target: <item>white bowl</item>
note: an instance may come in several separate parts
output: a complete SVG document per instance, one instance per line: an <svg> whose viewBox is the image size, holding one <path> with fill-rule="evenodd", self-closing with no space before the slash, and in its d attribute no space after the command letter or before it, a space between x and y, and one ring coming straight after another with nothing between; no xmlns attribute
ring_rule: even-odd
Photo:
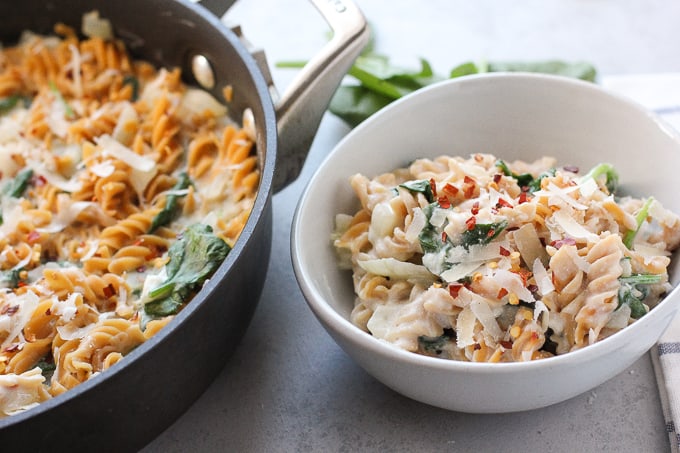
<svg viewBox="0 0 680 453"><path fill-rule="evenodd" d="M680 136L649 112L592 84L558 77L527 74L492 74L451 80L423 89L390 105L349 133L320 166L302 195L294 218L291 247L295 273L310 308L337 343L370 374L401 394L430 405L471 413L500 413L544 407L586 392L623 371L652 347L669 324L680 303L679 289L680 269L674 259L669 271L674 290L657 306L629 327L595 344L563 355L525 363L470 363L432 358L401 350L371 336L349 323L354 297L350 273L338 269L331 238L336 213L354 213L359 205L348 183L349 176L359 172L370 177L405 165L416 158L446 154L465 156L478 152L490 153L507 160L521 159L531 161L545 155L556 157L559 164L574 164L585 170L601 162L611 162L619 173L623 191L639 197L653 195L668 209L680 213L679 180L680 158Z"/></svg>

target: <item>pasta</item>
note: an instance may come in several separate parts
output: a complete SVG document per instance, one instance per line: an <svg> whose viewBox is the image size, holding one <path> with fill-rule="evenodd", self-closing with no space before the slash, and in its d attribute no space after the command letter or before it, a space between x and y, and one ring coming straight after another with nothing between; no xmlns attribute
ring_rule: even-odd
<svg viewBox="0 0 680 453"><path fill-rule="evenodd" d="M58 24L52 37L25 32L17 44L0 50L0 417L20 412L66 391L111 367L169 323L218 267L237 239L253 206L259 180L258 161L254 151L254 128L241 128L230 118L226 107L206 92L183 84L180 69L158 68L131 58L122 42L101 31L111 28L95 26L89 36L80 39L73 29ZM188 277L183 266L192 259L202 266ZM93 13L85 21L102 24L107 22Z"/></svg>
<svg viewBox="0 0 680 453"><path fill-rule="evenodd" d="M349 180L361 207L355 214L337 214L333 241L341 267L351 269L356 297L350 321L380 340L411 352L445 359L479 362L511 362L535 360L575 351L601 340L630 325L654 307L671 287L668 278L671 251L680 245L680 217L664 208L655 198L641 199L617 194L618 175L610 164L600 164L582 176L577 168L569 166L557 167L554 159L546 157L532 163L517 161L509 164L489 154L474 154L468 158L443 156L432 159L419 159L406 166L370 179L358 173Z"/></svg>

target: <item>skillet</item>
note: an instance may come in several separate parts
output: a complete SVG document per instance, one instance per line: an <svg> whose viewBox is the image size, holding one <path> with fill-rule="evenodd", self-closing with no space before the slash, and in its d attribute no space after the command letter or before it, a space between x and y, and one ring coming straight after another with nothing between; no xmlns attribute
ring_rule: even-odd
<svg viewBox="0 0 680 453"><path fill-rule="evenodd" d="M113 23L115 35L123 40L134 57L165 67L181 67L188 83L201 85L218 97L223 86L232 84L234 96L228 107L234 119L240 119L246 107L252 110L257 132L256 145L261 171L261 181L252 213L234 248L206 285L171 323L109 370L70 390L27 411L0 420L0 442L3 451L130 451L141 448L166 428L186 410L215 378L247 329L264 283L271 246L272 214L272 195L297 177L331 96L349 67L368 39L368 30L361 12L348 0L312 0L334 32L333 38L298 75L281 97L276 94L262 52L255 52L237 29L229 29L219 19L234 1L206 0L202 5L181 0L24 0L0 3L0 42L11 45L25 29L40 33L51 33L55 23L62 22L79 31L83 13L95 10Z"/></svg>

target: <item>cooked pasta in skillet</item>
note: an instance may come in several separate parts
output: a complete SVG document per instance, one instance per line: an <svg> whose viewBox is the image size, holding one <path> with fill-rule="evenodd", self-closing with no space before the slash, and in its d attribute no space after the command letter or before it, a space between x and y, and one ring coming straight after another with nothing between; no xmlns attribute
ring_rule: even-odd
<svg viewBox="0 0 680 453"><path fill-rule="evenodd" d="M547 157L535 162L506 162L488 154L476 154L467 159L446 156L415 160L410 166L371 178L358 174L349 181L361 205L357 213L337 215L334 242L342 266L351 269L356 297L351 322L379 339L411 352L447 359L480 362L506 362L527 361L567 353L604 339L645 315L670 288L667 271L671 252L680 242L680 218L662 207L654 198L641 199L616 195L618 176L609 164L600 164L585 174L571 166L557 167L553 159Z"/></svg>
<svg viewBox="0 0 680 453"><path fill-rule="evenodd" d="M17 45L1 49L0 58L0 417L17 413L68 390L112 366L166 325L192 298L228 254L249 216L259 181L258 163L254 151L254 126L245 112L243 129L230 119L226 107L206 92L183 84L179 69L157 69L147 63L133 60L122 43L111 36L109 23L93 13L84 21L86 37L81 40L71 28L57 24L54 36L40 36L26 31Z"/></svg>

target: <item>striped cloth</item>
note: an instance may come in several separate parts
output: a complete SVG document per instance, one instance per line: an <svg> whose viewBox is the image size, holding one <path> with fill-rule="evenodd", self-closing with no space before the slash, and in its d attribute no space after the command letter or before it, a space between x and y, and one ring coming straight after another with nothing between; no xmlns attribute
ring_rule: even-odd
<svg viewBox="0 0 680 453"><path fill-rule="evenodd" d="M650 352L656 376L667 432L669 436L672 453L680 453L680 315L677 315L670 326Z"/></svg>
<svg viewBox="0 0 680 453"><path fill-rule="evenodd" d="M650 352L656 377L663 413L672 453L680 453L680 314L678 314L664 334ZM605 77L600 81L604 87L627 96L658 114L680 131L680 74L652 74L650 75L630 75Z"/></svg>

